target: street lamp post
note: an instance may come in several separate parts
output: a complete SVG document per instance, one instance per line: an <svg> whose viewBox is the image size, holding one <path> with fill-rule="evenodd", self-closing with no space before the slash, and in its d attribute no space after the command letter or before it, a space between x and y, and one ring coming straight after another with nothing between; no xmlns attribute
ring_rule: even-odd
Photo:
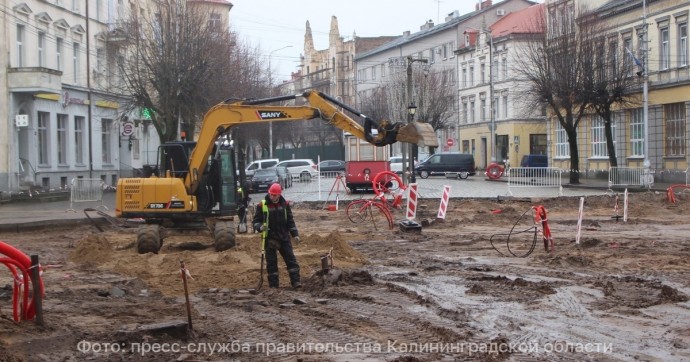
<svg viewBox="0 0 690 362"><path fill-rule="evenodd" d="M409 183L413 183L416 182L416 178L414 168L414 153L412 150L410 153L410 158L408 166L409 170ZM413 102L407 107L409 118L409 123L412 123L414 120L414 116L416 112L417 108Z"/></svg>
<svg viewBox="0 0 690 362"><path fill-rule="evenodd" d="M417 108L412 101L412 64L415 62L428 63L428 59L420 58L416 59L409 56L407 58L407 67L406 71L407 79L407 99L410 105L408 106L409 122L410 124L413 120L413 118ZM406 147L404 146L402 147L403 151L402 155L403 159L403 165L408 165L409 176L410 175L408 184L411 183L416 182L416 179L414 169L414 157L416 146L416 144L409 144L409 160L406 160L406 156L404 151ZM403 170L405 167L403 166Z"/></svg>
<svg viewBox="0 0 690 362"><path fill-rule="evenodd" d="M268 62L269 87L270 96L273 96L272 73L271 60L273 53L284 49L292 47L292 45L288 45L283 47L273 50L269 53ZM273 122L269 120L269 158L273 158L273 125L272 127Z"/></svg>

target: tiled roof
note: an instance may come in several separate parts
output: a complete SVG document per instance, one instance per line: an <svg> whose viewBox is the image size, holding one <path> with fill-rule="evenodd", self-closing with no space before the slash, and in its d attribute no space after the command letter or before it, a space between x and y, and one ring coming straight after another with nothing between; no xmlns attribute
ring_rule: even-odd
<svg viewBox="0 0 690 362"><path fill-rule="evenodd" d="M540 23L537 19L543 16L544 8L544 4L536 4L524 9L514 12L509 13L490 26L491 32L494 38L511 34L527 34L541 32L536 25Z"/></svg>

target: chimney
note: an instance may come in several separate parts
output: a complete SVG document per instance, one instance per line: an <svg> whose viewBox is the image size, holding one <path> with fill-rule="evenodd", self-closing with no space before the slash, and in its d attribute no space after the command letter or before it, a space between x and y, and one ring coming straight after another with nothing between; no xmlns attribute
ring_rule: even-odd
<svg viewBox="0 0 690 362"><path fill-rule="evenodd" d="M410 31L408 30L406 31L404 31L403 34L404 37L409 37L410 35Z"/></svg>
<svg viewBox="0 0 690 362"><path fill-rule="evenodd" d="M492 6L492 0L486 0L481 3L481 9L484 9L489 7Z"/></svg>
<svg viewBox="0 0 690 362"><path fill-rule="evenodd" d="M421 32L422 31L430 29L434 27L434 24L432 20L430 18L425 24L420 27Z"/></svg>
<svg viewBox="0 0 690 362"><path fill-rule="evenodd" d="M447 22L451 20L460 16L459 10L454 10L453 12L449 13L446 17L444 21Z"/></svg>

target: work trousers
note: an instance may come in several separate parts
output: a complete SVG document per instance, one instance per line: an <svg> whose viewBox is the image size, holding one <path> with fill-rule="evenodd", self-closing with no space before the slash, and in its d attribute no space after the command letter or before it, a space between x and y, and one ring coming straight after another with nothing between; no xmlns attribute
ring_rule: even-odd
<svg viewBox="0 0 690 362"><path fill-rule="evenodd" d="M281 241L277 243L281 246L277 249L269 246L276 243L267 242L265 251L266 255L266 268L268 276L269 287L274 288L279 287L279 278L277 253L279 251L286 265L291 284L294 288L300 281L300 268L295 256L292 245L290 241Z"/></svg>

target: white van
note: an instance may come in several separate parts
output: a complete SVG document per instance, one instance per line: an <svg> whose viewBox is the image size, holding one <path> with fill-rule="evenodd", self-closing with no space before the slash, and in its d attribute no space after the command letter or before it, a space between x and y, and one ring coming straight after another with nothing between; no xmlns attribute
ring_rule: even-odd
<svg viewBox="0 0 690 362"><path fill-rule="evenodd" d="M268 168L276 166L280 162L279 159L265 159L263 160L256 160L250 163L245 169L245 174L247 178L251 178L254 174L256 170Z"/></svg>

